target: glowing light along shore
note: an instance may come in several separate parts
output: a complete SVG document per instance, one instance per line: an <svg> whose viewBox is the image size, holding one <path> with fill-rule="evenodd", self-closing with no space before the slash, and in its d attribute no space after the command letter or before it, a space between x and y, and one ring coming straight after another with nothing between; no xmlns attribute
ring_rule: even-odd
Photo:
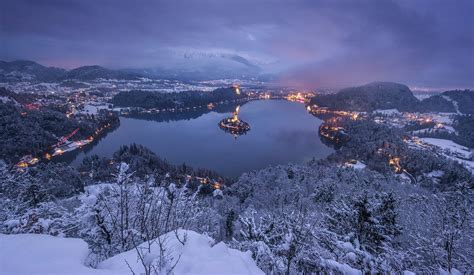
<svg viewBox="0 0 474 275"><path fill-rule="evenodd" d="M233 116L228 118L225 118L219 122L219 127L223 130L230 133L236 137L240 135L245 134L250 130L250 126L247 122L243 121L238 118L238 115L240 108L238 105L234 113L233 111Z"/></svg>

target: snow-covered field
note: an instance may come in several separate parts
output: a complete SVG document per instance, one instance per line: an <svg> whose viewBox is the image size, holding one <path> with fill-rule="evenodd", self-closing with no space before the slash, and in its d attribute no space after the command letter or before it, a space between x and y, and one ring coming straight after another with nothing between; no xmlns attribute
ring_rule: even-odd
<svg viewBox="0 0 474 275"><path fill-rule="evenodd" d="M344 165L344 167L348 167L358 170L363 169L367 166L362 162L358 161L355 163L346 162Z"/></svg>
<svg viewBox="0 0 474 275"><path fill-rule="evenodd" d="M85 265L89 252L88 246L83 240L75 238L63 238L46 235L34 234L4 235L0 233L0 274L76 274L87 275L92 274L109 275L132 274L131 269L136 274L144 274L144 268L135 249L117 255L99 263L98 268L89 267ZM212 239L192 231L180 230L163 235L161 239L165 244L169 267L175 265L172 273L177 274L263 274L252 259L250 252L243 252L229 248L223 243L214 244ZM157 264L160 257L160 247L158 241L154 241L149 247L146 243L140 245L138 249L143 257L144 261L152 265Z"/></svg>
<svg viewBox="0 0 474 275"><path fill-rule="evenodd" d="M421 138L419 139L423 141L422 142L436 146L444 150L448 150L452 152L460 155L466 158L470 158L471 152L467 147L457 144L450 140L434 138Z"/></svg>
<svg viewBox="0 0 474 275"><path fill-rule="evenodd" d="M469 170L474 174L474 161L472 158L473 152L468 148L464 146L457 144L450 140L433 138L419 138L424 143L429 144L437 147L441 149L445 152L448 152L445 156L462 164Z"/></svg>
<svg viewBox="0 0 474 275"><path fill-rule="evenodd" d="M393 115L400 114L400 112L396 109L378 109L372 112L375 114L378 114L390 116Z"/></svg>
<svg viewBox="0 0 474 275"><path fill-rule="evenodd" d="M452 125L453 121L453 116L457 115L453 113L444 113L440 112L438 113L430 113L430 115L432 118L434 122L441 123L445 124Z"/></svg>
<svg viewBox="0 0 474 275"><path fill-rule="evenodd" d="M47 235L31 234L6 235L0 234L0 274L76 274L113 274L113 272L103 272L97 271L84 265L84 263L89 253L87 243L80 239L55 237Z"/></svg>

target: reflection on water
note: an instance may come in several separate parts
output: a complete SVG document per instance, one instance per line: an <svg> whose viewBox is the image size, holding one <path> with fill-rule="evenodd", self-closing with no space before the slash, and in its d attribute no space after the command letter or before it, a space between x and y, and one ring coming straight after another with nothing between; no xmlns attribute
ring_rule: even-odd
<svg viewBox="0 0 474 275"><path fill-rule="evenodd" d="M183 117L183 121L168 117L159 120L158 116L143 119L122 117L119 128L111 132L90 149L69 156L72 160L73 165L78 165L85 156L96 154L100 156L109 157L122 145L128 145L132 143L141 144L149 148L162 158L166 159L174 164L185 164L198 168L209 168L229 177L238 176L244 172L263 168L269 165L284 164L289 162L300 163L315 158L323 158L332 152L330 148L322 144L318 136L318 128L322 121L307 113L302 104L279 100L252 101L241 106L239 117L248 122L252 126L252 130L236 139L219 129L218 122L230 114L212 111L206 113L194 114L190 117ZM234 106L228 106L231 111Z"/></svg>

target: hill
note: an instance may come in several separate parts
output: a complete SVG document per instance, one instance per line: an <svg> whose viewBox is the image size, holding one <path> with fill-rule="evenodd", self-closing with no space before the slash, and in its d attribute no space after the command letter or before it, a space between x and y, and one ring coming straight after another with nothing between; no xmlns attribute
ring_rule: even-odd
<svg viewBox="0 0 474 275"><path fill-rule="evenodd" d="M116 79L133 80L137 80L141 75L134 73L108 69L97 65L90 66L84 66L73 69L67 72L65 79L89 80L100 79L98 78L107 79Z"/></svg>
<svg viewBox="0 0 474 275"><path fill-rule="evenodd" d="M0 82L18 82L22 81L41 82L52 82L70 80L72 79L85 81L99 79L109 79L136 80L142 77L162 79L176 79L184 81L236 78L243 79L256 79L263 80L268 79L274 75L261 74L262 70L259 66L243 57L236 55L210 55L188 54L170 67L162 67L126 69L115 70L96 65L83 66L70 70L44 66L33 61L26 61L22 60L9 62L5 61L0 61Z"/></svg>
<svg viewBox="0 0 474 275"><path fill-rule="evenodd" d="M440 112L455 113L456 109L452 102L442 95L440 94L438 95L434 95L422 100L420 103L420 109L424 112L432 112L436 111Z"/></svg>
<svg viewBox="0 0 474 275"><path fill-rule="evenodd" d="M474 114L474 91L468 90L458 90L446 91L440 94L434 95L421 101L417 99L406 85L388 82L374 82L362 86L346 88L341 90L335 94L322 95L318 95L311 99L310 104L315 104L322 107L327 107L334 110L364 111L369 112L379 109L396 109L400 111L425 112L440 112L464 114Z"/></svg>
<svg viewBox="0 0 474 275"><path fill-rule="evenodd" d="M474 91L470 90L454 90L450 91L447 91L440 94L432 96L421 101L420 110L426 112L449 112L461 114L474 114Z"/></svg>
<svg viewBox="0 0 474 275"><path fill-rule="evenodd" d="M113 79L136 80L143 75L136 73L109 69L96 65L79 67L68 71L68 70L52 67L47 67L32 61L13 61L12 62L0 61L0 82L18 82L22 81L41 82L55 82L73 80L93 80L101 78L106 79Z"/></svg>
<svg viewBox="0 0 474 275"><path fill-rule="evenodd" d="M455 90L451 91L447 91L443 93L442 94L443 97L452 103L456 110L461 113L466 114L474 114L474 91L470 90Z"/></svg>
<svg viewBox="0 0 474 275"><path fill-rule="evenodd" d="M66 70L58 68L52 67L46 67L35 62L31 61L20 60L18 61L7 62L5 61L0 61L0 82L32 81L32 80L48 82L51 81L56 81L60 79L65 76Z"/></svg>
<svg viewBox="0 0 474 275"><path fill-rule="evenodd" d="M419 102L407 86L400 84L388 82L374 82L362 86L346 88L341 90L337 94L323 95L319 95L313 98L310 103L336 110L367 111L373 111L379 109L397 109L400 111L414 110Z"/></svg>

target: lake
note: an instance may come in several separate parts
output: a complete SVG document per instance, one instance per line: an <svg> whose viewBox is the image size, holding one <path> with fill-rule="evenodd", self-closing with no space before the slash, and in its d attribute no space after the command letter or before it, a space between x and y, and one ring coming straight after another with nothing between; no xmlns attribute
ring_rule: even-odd
<svg viewBox="0 0 474 275"><path fill-rule="evenodd" d="M77 153L72 157L72 165L79 165L84 157L95 154L105 157L110 157L120 146L135 143L144 145L161 157L174 164L180 164L184 163L195 168L207 168L229 177L239 176L244 172L264 168L270 165L305 162L314 158L318 159L324 158L334 151L322 143L318 135L318 127L323 122L307 112L303 104L281 100L262 100L247 103L241 106L239 117L250 124L251 130L245 134L236 138L218 127L218 123L221 119L231 116L231 113L220 113L212 111L190 119L161 121L156 121L125 117L120 118L121 122L119 127L105 136L98 143L88 150Z"/></svg>

